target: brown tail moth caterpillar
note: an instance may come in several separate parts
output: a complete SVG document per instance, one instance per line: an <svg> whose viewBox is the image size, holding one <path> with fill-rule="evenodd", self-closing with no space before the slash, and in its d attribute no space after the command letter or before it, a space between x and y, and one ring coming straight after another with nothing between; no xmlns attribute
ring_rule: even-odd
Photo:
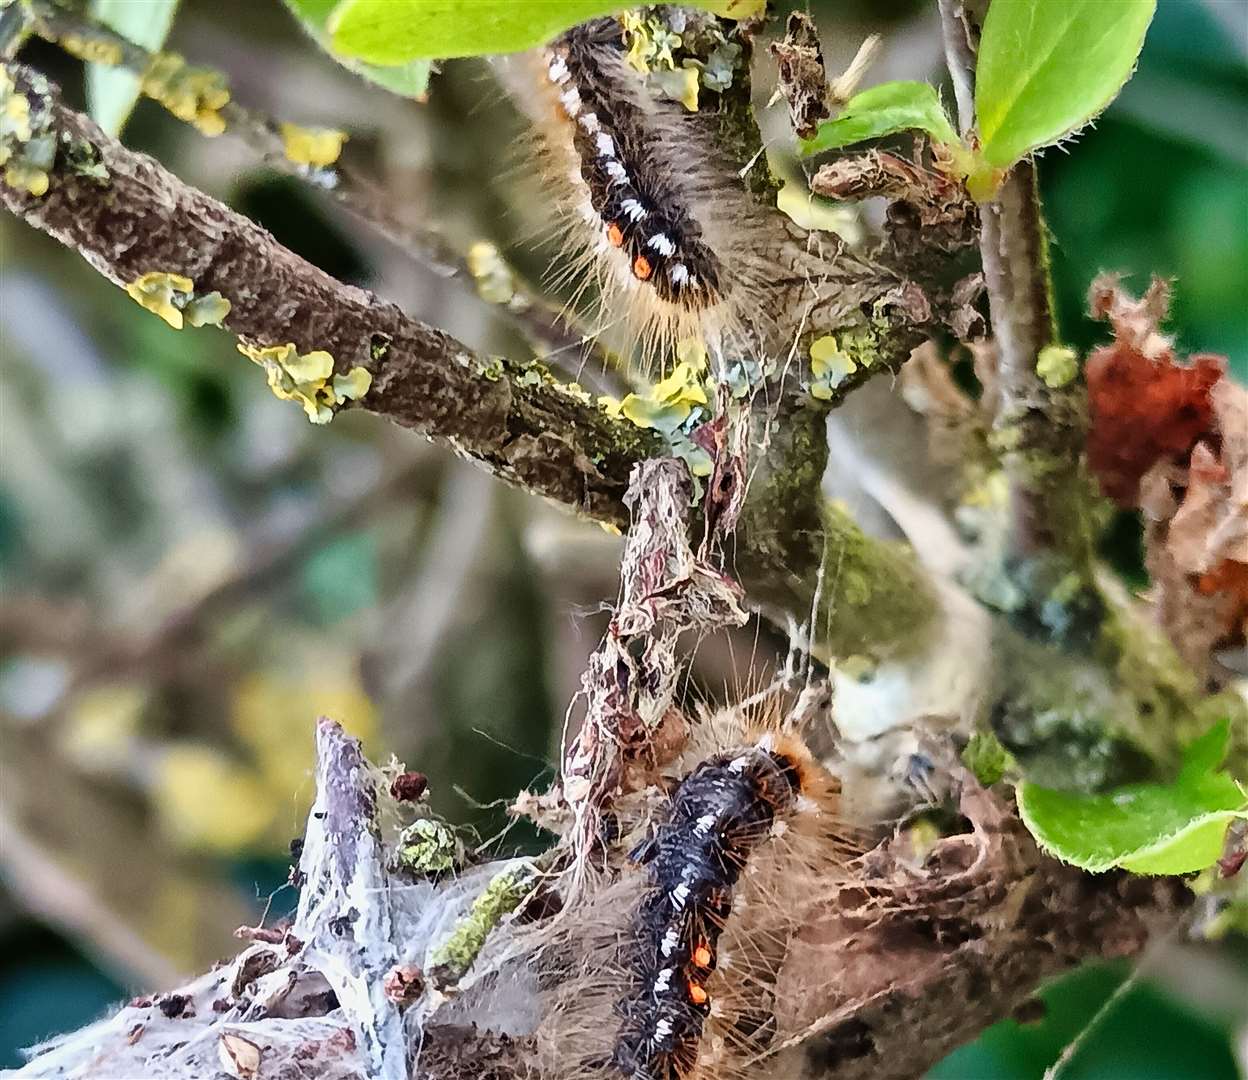
<svg viewBox="0 0 1248 1080"><path fill-rule="evenodd" d="M775 995L778 973L811 905L827 897L850 852L837 827L835 782L814 760L798 738L773 732L715 753L691 769L677 785L647 836L630 857L638 868L590 902L596 921L568 933L552 1033L559 1076L637 1080L706 1080L737 1075L788 1030Z"/></svg>
<svg viewBox="0 0 1248 1080"><path fill-rule="evenodd" d="M748 79L741 46L707 17L672 13L664 26L680 25L685 36L656 27L651 31L610 18L594 19L567 32L527 62L535 66L523 99L538 131L565 238L565 252L558 261L558 273L584 290L595 284L601 319L622 323L644 353L666 354L681 337L704 336L713 347L726 334L759 333L765 309L765 294L774 275L774 254L785 235L751 196L736 164L720 148L725 105L719 84ZM638 67L638 34L663 35L668 56L696 40L703 51L713 42L722 62L711 78L709 64L690 60L660 74L693 78L692 97L683 103L659 93Z"/></svg>

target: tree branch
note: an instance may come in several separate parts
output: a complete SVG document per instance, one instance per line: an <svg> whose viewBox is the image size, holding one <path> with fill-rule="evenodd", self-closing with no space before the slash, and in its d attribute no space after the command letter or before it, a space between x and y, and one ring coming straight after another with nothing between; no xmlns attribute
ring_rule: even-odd
<svg viewBox="0 0 1248 1080"><path fill-rule="evenodd" d="M994 200L981 207L980 249L998 361L996 434L1011 487L1011 551L1023 557L1049 550L1061 550L1085 569L1092 554L1082 510L1087 494L1079 472L1083 422L1076 392L1048 386L1037 372L1041 351L1058 343L1052 307L1047 234L1041 211L1036 167L1025 160L1011 168ZM974 67L980 27L988 6L987 0L939 0L947 62L955 86L961 132L968 133L974 125Z"/></svg>
<svg viewBox="0 0 1248 1080"><path fill-rule="evenodd" d="M628 525L622 498L633 463L663 450L658 435L610 417L576 386L559 381L540 363L484 357L442 331L411 318L367 291L339 283L280 245L263 229L187 185L150 158L124 148L85 117L66 107L46 78L24 67L7 65L21 95L28 99L35 129L25 145L50 136L57 151L41 196L10 183L0 184L0 199L9 210L83 255L103 276L124 287L155 271L191 279L196 297L217 292L231 304L222 326L251 348L293 345L300 355L318 350L330 353L339 376L361 367L371 374L372 385L358 406L440 440L505 480L612 525Z"/></svg>
<svg viewBox="0 0 1248 1080"><path fill-rule="evenodd" d="M301 180L345 210L351 217L398 247L440 277L459 279L470 284L475 275L466 257L436 230L416 221L411 211L397 210L379 182L337 155L330 162L313 164L292 156L287 130L307 136L326 134L332 141L337 132L286 125L230 96L219 108L203 108L204 115L241 141L269 166ZM158 90L159 81L149 82L151 75L181 58L143 48L82 11L66 9L40 0L30 0L32 31L86 63L121 68L140 78L143 92L186 121L186 100L177 101ZM564 324L558 308L541 297L523 290L513 279L507 300L490 298L521 332L552 352L581 349L582 337ZM210 68L178 67L172 79L198 80L201 108L204 94L217 91L228 94L226 76ZM191 115L189 123L204 131L204 124Z"/></svg>
<svg viewBox="0 0 1248 1080"><path fill-rule="evenodd" d="M633 464L667 451L662 436L606 414L578 387L555 378L542 363L486 356L363 290L340 283L277 243L268 232L177 178L149 157L127 149L84 116L66 107L49 81L29 68L9 64L19 94L27 98L36 129L28 143L52 136L58 149L47 171L48 190L39 196L10 184L0 184L0 199L9 210L79 253L106 278L124 287L154 271L190 278L196 298L216 291L231 303L222 326L251 349L292 344L300 356L317 349L330 353L339 376L361 366L372 375L372 386L360 401L347 403L431 436L509 482L621 529L630 523L623 496ZM748 515L741 551L753 550L755 532L768 558L747 559L742 572L747 592L762 584L762 602L779 620L808 618L825 550L806 520L827 458L824 439L805 440L831 408L869 378L897 368L920 337L900 314L886 329L874 327L842 338L841 346L857 365L825 403L809 403L797 411L814 422L796 457L787 456L787 434L770 453L769 474L784 482L760 494L768 512ZM852 548L873 565L872 577L829 575L821 609L857 619L856 641L867 641L870 622L859 619L866 599L894 593L874 589L893 579L896 560L842 515L831 554ZM812 296L796 285L786 310L797 325L813 305L838 328L861 296L876 296L881 283L870 278L857 289ZM778 545L789 533L803 555L790 566ZM759 423L770 428L772 406L761 402ZM778 574L786 584L776 590L766 577ZM799 474L816 487L793 482ZM799 396L788 386L782 399Z"/></svg>

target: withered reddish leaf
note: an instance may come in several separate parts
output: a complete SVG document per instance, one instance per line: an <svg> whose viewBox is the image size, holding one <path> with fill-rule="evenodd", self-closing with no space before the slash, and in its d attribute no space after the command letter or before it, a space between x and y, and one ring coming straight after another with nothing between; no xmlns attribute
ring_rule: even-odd
<svg viewBox="0 0 1248 1080"><path fill-rule="evenodd" d="M1153 360L1122 340L1094 351L1085 368L1091 418L1087 442L1089 465L1106 495L1124 507L1136 506L1140 478L1159 460L1184 460L1198 440L1213 433L1214 427L1210 390L1223 376L1226 364L1222 358L1210 355L1193 356L1188 366L1180 366L1168 350Z"/></svg>

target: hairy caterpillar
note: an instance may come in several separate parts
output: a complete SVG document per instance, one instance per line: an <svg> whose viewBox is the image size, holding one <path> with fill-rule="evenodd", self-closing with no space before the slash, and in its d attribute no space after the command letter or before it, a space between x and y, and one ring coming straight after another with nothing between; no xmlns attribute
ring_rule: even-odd
<svg viewBox="0 0 1248 1080"><path fill-rule="evenodd" d="M786 283L777 280L776 253L791 238L776 216L753 199L737 163L723 151L721 122L728 108L720 93L702 88L698 113L656 94L628 61L626 36L619 21L603 18L575 27L544 49L511 67L523 73L519 95L540 135L548 188L554 192L565 248L556 264L559 277L577 285L574 303L588 291L595 292L601 325L622 325L627 340L646 357L666 355L681 338L700 335L714 348L730 341L759 345L775 329L768 311L772 292ZM743 60L733 76L743 81L748 77Z"/></svg>
<svg viewBox="0 0 1248 1080"><path fill-rule="evenodd" d="M793 1033L792 1008L775 998L780 971L808 911L828 896L854 849L839 830L836 782L815 762L799 738L773 730L745 741L739 716L719 716L702 735L720 745L687 772L670 797L652 833L634 854L647 873L626 873L590 902L577 925L550 951L559 957L555 1005L545 1033L554 1076L609 1080L704 1080L741 1075L750 1062L766 1054L770 1041Z"/></svg>

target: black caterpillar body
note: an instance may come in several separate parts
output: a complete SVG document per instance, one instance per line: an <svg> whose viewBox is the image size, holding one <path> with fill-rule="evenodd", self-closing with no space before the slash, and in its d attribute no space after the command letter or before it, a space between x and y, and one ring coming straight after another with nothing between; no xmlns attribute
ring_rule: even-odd
<svg viewBox="0 0 1248 1080"><path fill-rule="evenodd" d="M732 908L734 888L754 848L770 834L777 817L792 809L802 789L802 772L794 758L761 745L711 759L689 774L672 797L669 815L654 837L634 857L648 864L651 887L635 916L635 992L618 1005L624 1019L611 1062L616 1071L633 1080L685 1080L697 1062L703 1026L711 1007L705 983L716 967L718 940Z"/></svg>
<svg viewBox="0 0 1248 1080"><path fill-rule="evenodd" d="M600 19L575 27L546 49L547 76L559 94L560 108L574 126L573 141L593 209L601 221L607 243L626 252L634 278L649 283L663 300L692 311L717 302L720 288L718 263L687 207L663 189L664 180L649 164L657 156L639 103L614 89L604 71L603 50L624 54L621 25L615 19Z"/></svg>

